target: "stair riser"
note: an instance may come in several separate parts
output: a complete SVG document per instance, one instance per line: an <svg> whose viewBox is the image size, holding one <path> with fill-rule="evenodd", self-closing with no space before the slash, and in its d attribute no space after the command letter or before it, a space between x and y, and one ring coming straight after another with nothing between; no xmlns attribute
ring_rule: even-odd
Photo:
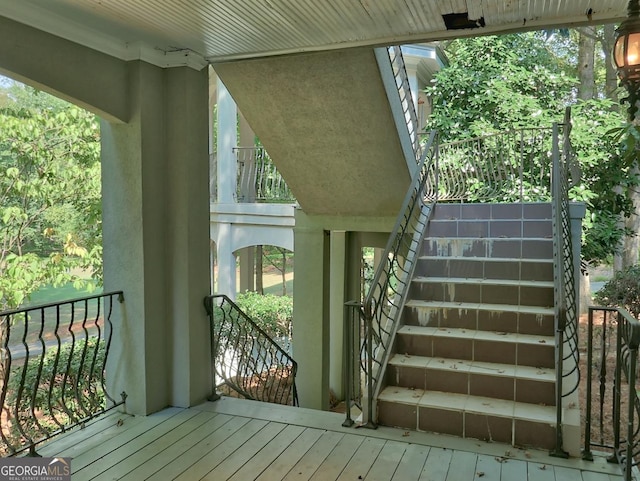
<svg viewBox="0 0 640 481"><path fill-rule="evenodd" d="M422 252L423 256L496 258L511 259L552 259L553 253L553 245L551 241L544 239L481 239L459 238L432 238L428 237L424 239Z"/></svg>
<svg viewBox="0 0 640 481"><path fill-rule="evenodd" d="M474 330L504 332L548 336L554 336L554 319L552 315L540 315L520 312L496 311L474 309L405 307L403 314L403 324L427 327L439 327L460 328Z"/></svg>
<svg viewBox="0 0 640 481"><path fill-rule="evenodd" d="M389 365L387 369L387 384L406 388L474 395L549 406L555 405L555 383L547 380L538 380L515 378L511 376L487 375L452 369L445 370L411 366ZM445 362L442 366L449 366Z"/></svg>
<svg viewBox="0 0 640 481"><path fill-rule="evenodd" d="M550 343L536 344L509 342L501 342L480 339L422 335L418 336L399 333L396 340L396 353L429 357L438 357L454 359L469 360L546 368L554 368L555 364L554 355L554 345Z"/></svg>
<svg viewBox="0 0 640 481"><path fill-rule="evenodd" d="M425 235L429 238L508 238L530 238L551 239L552 233L551 221L535 220L435 220L431 219Z"/></svg>
<svg viewBox="0 0 640 481"><path fill-rule="evenodd" d="M504 280L545 281L553 281L553 264L549 262L525 262L521 263L515 260L495 261L488 261L481 259L457 259L444 258L440 259L431 257L432 258L420 258L416 265L415 275L426 277L447 277Z"/></svg>
<svg viewBox="0 0 640 481"><path fill-rule="evenodd" d="M550 203L508 204L450 204L438 203L435 208L431 219L438 220L465 219L465 220L480 219L492 219L505 220L510 219L515 220L519 219L532 220L548 220L552 219L552 209Z"/></svg>
<svg viewBox="0 0 640 481"><path fill-rule="evenodd" d="M554 293L553 288L532 286L506 285L498 285L461 283L457 284L452 282L443 283L437 282L421 282L413 281L409 293L409 299L431 301L472 303L499 304L515 306L520 305L546 307L553 307Z"/></svg>
<svg viewBox="0 0 640 481"><path fill-rule="evenodd" d="M381 401L378 405L378 420L380 424L419 431L434 432L481 440L511 444L520 447L534 447L549 450L555 448L555 426L542 422L528 421L459 410L453 410Z"/></svg>

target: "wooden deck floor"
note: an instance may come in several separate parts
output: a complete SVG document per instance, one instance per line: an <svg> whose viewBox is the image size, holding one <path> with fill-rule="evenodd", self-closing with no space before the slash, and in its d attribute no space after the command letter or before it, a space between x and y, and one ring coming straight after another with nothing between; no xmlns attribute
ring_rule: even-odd
<svg viewBox="0 0 640 481"><path fill-rule="evenodd" d="M201 480L351 480L506 481L617 481L622 479L618 467L609 465L601 457L592 462L551 458L544 452L519 450L503 445L424 433L406 432L389 428L370 430L341 427L342 415L227 398L213 403L206 403L190 409L169 408L147 417L134 417L115 412L95 421L83 429L71 431L40 447L41 455L72 457L73 481L92 480Z"/></svg>

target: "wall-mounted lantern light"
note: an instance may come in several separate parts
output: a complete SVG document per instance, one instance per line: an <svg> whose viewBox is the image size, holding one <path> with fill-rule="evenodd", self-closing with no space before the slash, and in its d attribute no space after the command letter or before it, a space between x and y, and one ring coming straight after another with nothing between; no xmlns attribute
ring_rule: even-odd
<svg viewBox="0 0 640 481"><path fill-rule="evenodd" d="M628 109L630 120L634 121L636 112L638 111L637 102L639 97L640 81L640 7L639 0L630 0L628 6L628 18L623 21L616 31L616 39L614 44L613 57L621 83L626 88L629 93L628 101L630 105Z"/></svg>

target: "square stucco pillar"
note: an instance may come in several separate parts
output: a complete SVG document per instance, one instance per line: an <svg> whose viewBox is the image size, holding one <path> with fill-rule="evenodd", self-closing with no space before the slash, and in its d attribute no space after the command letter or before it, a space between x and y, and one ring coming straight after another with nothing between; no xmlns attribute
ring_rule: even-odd
<svg viewBox="0 0 640 481"><path fill-rule="evenodd" d="M329 310L329 258L330 246L329 235L321 226L317 225L300 210L297 210L294 240L295 263L294 268L295 288L293 318L293 358L298 362L298 371L296 381L301 407L325 410L329 408L329 390L330 354L329 335L330 331Z"/></svg>
<svg viewBox="0 0 640 481"><path fill-rule="evenodd" d="M347 274L346 270L347 232L343 231L331 231L330 238L330 310L330 387L337 399L343 400L343 354L344 326L345 318L344 313L345 309L344 305L346 301L345 292Z"/></svg>
<svg viewBox="0 0 640 481"><path fill-rule="evenodd" d="M111 390L127 392L126 411L136 414L148 414L170 405L185 407L200 403L211 393L212 384L208 322L202 300L209 292L209 234L207 72L187 68L163 69L137 61L129 63L128 93L131 107L131 120L125 124L102 122L103 221L105 290L123 290L125 299L121 317L115 320L108 370L108 382Z"/></svg>

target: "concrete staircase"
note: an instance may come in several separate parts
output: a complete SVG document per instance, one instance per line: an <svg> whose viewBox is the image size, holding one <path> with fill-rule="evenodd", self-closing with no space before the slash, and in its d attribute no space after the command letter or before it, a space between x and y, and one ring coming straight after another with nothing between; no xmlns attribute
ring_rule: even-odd
<svg viewBox="0 0 640 481"><path fill-rule="evenodd" d="M385 372L385 386L378 398L378 422L384 425L512 444L516 446L550 449L555 448L555 395L553 255L551 212L551 204L437 204L433 214L403 313L403 321L395 340L395 349Z"/></svg>

